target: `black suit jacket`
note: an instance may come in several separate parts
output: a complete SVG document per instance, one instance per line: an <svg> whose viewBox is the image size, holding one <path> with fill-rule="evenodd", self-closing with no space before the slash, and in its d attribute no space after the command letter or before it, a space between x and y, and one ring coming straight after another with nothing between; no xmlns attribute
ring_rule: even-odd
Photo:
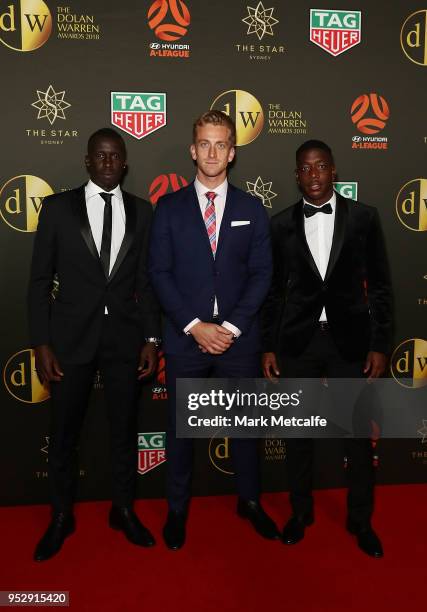
<svg viewBox="0 0 427 612"><path fill-rule="evenodd" d="M369 350L388 353L391 347L392 333L392 308L391 285L385 245L378 214L376 208L348 200L338 194L332 247L325 279L321 278L307 243L304 228L303 204L302 200L273 217L271 224L274 265L272 286L262 312L263 340L263 351L295 356L302 353L317 328L322 310L324 306L331 333L342 355L350 360L364 358Z"/></svg>
<svg viewBox="0 0 427 612"><path fill-rule="evenodd" d="M76 189L46 197L41 211L34 245L28 295L30 336L32 346L47 344L51 345L58 358L66 363L85 363L93 359L98 348L106 305L113 325L117 349L116 357L132 360L137 356L145 337L160 336L160 328L158 304L150 286L147 274L147 253L152 215L151 206L145 201L123 191L123 196L126 218L125 234L114 266L109 277L105 277L91 231L86 208L84 185ZM59 281L59 289L55 298L51 298L53 279L56 273Z"/></svg>

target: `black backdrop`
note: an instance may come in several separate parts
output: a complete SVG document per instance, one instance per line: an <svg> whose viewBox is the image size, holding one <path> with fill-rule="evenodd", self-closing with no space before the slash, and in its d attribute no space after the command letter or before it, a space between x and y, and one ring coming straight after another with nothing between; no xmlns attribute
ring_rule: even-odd
<svg viewBox="0 0 427 612"><path fill-rule="evenodd" d="M86 180L83 159L87 137L97 128L112 124L111 92L133 95L120 99L129 115L119 117L133 125L135 110L154 113L142 119L162 127L139 138L124 132L130 162L125 188L155 203L160 195L190 181L195 171L188 152L193 119L213 105L237 119L239 148L230 179L236 185L262 197L270 215L295 202L298 196L293 174L295 149L308 137L328 141L335 154L342 194L357 198L378 207L388 242L396 299L396 330L392 374L413 378L412 394L427 379L426 334L427 275L426 256L427 205L425 156L427 151L427 88L426 8L413 0L341 2L317 1L314 6L307 2L197 0L127 0L119 5L111 0L57 4L47 0L1 0L0 5L0 56L2 69L1 124L2 162L0 170L1 299L1 354L3 381L1 389L0 504L44 502L47 498L48 422L48 395L37 383L29 347L25 300L30 258L39 207L47 193L77 186ZM162 496L164 491L165 388L161 363L156 381L143 389L139 425L139 497ZM97 499L109 496L108 428L102 403L102 379L94 381L94 392L80 446L80 499ZM415 422L412 440L385 440L378 443L379 482L424 482L427 462L427 422ZM219 438L196 444L194 491L200 495L233 490L227 440ZM265 490L286 489L285 440L268 440L260 443ZM318 486L339 486L345 481L340 448L336 443L323 448L316 479ZM166 94L166 106L159 103L145 93Z"/></svg>

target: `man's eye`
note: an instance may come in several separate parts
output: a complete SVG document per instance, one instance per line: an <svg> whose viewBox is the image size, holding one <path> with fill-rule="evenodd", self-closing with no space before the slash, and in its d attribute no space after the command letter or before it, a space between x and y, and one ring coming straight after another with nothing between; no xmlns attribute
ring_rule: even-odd
<svg viewBox="0 0 427 612"><path fill-rule="evenodd" d="M225 144L223 143L218 143L218 145L217 145L219 149L223 149L225 148Z"/></svg>

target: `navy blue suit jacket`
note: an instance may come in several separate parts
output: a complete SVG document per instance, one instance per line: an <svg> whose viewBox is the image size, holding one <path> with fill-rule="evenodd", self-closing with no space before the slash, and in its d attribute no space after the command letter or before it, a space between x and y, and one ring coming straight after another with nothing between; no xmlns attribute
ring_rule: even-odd
<svg viewBox="0 0 427 612"><path fill-rule="evenodd" d="M194 185L193 183L177 192L159 198L153 221L149 255L149 275L166 317L166 323L163 337L166 354L200 354L200 350L192 337L185 334L182 330L195 318L208 322L212 319L215 295L217 299L220 322L227 320L243 332L226 354L254 353L260 350L258 314L270 286L272 270L272 262L268 216L260 200L229 184L224 213L221 224L215 259L212 254L211 248ZM249 223L237 225L231 222L248 221Z"/></svg>

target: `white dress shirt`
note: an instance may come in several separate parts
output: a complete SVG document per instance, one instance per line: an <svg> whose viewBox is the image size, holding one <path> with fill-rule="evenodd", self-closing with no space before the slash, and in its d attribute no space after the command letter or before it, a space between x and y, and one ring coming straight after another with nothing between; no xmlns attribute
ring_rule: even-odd
<svg viewBox="0 0 427 612"><path fill-rule="evenodd" d="M206 195L207 192L213 191L216 195L214 200L216 224L216 243L218 246L218 241L220 232L220 228L224 212L228 187L228 181L226 178L224 182L214 189L209 188L203 185L197 177L195 178L194 185L199 203L201 214L203 218L208 201ZM222 321L222 326L231 331L237 339L242 333L237 327L226 321ZM182 330L188 335L191 329L196 323L200 322L200 318L195 318ZM218 315L218 306L216 296L215 298L213 316Z"/></svg>
<svg viewBox="0 0 427 612"><path fill-rule="evenodd" d="M112 206L112 231L111 240L110 263L109 271L110 273L114 265L124 237L125 231L126 218L122 193L119 185L115 187L112 191L107 192L97 185L90 179L85 188L85 193L86 207L91 230L92 234L98 253L100 253L103 229L105 200L98 194L103 193L108 193L112 194L111 202ZM105 314L108 314L107 307L105 307Z"/></svg>
<svg viewBox="0 0 427 612"><path fill-rule="evenodd" d="M309 248L322 279L326 278L325 277L329 261L333 238L336 206L336 194L334 192L330 200L323 205L330 204L332 208L332 214L327 214L320 212L308 218L304 216L304 226L306 238ZM319 321L327 321L325 308L323 306ZM304 203L310 206L315 206L303 199Z"/></svg>

